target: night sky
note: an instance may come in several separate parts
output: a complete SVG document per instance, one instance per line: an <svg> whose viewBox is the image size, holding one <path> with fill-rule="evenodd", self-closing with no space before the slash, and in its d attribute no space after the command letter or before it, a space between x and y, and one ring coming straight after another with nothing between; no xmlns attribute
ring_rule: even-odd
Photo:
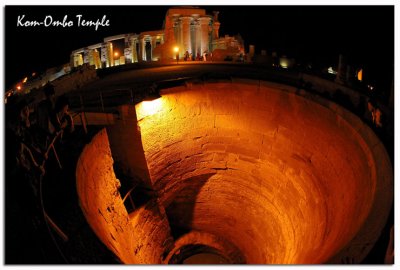
<svg viewBox="0 0 400 270"><path fill-rule="evenodd" d="M339 53L345 54L350 62L369 71L378 84L390 85L393 77L394 57L394 6L198 6L206 9L210 15L214 9L219 11L220 29L220 36L241 34L245 42L246 52L249 44L255 44L257 54L264 48L269 55L273 51L296 58L298 62L310 62L323 65L336 65ZM100 42L107 36L128 33L139 33L145 31L161 29L168 6L21 6L5 6L5 60L6 88L34 72L40 72L52 67L68 63L71 51ZM25 20L35 20L42 21L46 15L51 15L54 20L62 20L65 15L75 23L73 27L17 27L17 17L25 14ZM110 21L110 27L100 27L97 31L92 27L77 27L76 14L82 14L85 19L93 20L101 19L105 14Z"/></svg>

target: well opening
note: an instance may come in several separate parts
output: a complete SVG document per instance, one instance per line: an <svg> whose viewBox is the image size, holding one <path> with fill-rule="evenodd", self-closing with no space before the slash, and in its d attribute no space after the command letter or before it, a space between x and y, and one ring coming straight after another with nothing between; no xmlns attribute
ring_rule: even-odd
<svg viewBox="0 0 400 270"><path fill-rule="evenodd" d="M123 244L113 238L104 237L111 248L125 254L122 262L157 263L182 263L194 255L205 253L220 255L231 263L270 264L302 264L341 263L341 259L350 257L356 262L360 262L372 247L385 223L392 203L392 168L386 151L371 130L357 117L335 104L282 85L250 81L212 83L173 88L161 92L162 97L150 111L138 104L135 112L130 108L124 118L125 124L108 129L111 147L110 156L117 160L129 155L130 146L140 143L145 162L139 166L133 162L134 171L153 191L151 198L129 214L117 212L122 221L116 225L112 213L107 221L124 240ZM90 170L80 170L78 165L77 181L87 181ZM126 141L116 141L116 134L124 134ZM112 198L113 204L120 205L120 195ZM100 199L99 209L111 203ZM100 217L87 215L89 222ZM208 247L204 250L199 249L181 248L186 247ZM109 143L107 135L103 143Z"/></svg>

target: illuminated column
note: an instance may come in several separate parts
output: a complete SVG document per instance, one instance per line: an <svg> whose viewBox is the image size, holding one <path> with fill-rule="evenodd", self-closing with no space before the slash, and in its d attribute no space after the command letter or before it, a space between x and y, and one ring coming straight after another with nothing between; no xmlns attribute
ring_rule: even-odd
<svg viewBox="0 0 400 270"><path fill-rule="evenodd" d="M219 33L220 23L218 22L214 22L213 25L213 39L218 39L219 37Z"/></svg>
<svg viewBox="0 0 400 270"><path fill-rule="evenodd" d="M219 32L220 24L218 20L218 16L219 12L217 11L213 11L214 16L213 19L213 39L218 39L219 37Z"/></svg>
<svg viewBox="0 0 400 270"><path fill-rule="evenodd" d="M114 63L113 58L113 52L112 43L110 42L105 42L107 43L102 43L101 48L101 54L100 58L102 65L103 68L113 66Z"/></svg>
<svg viewBox="0 0 400 270"><path fill-rule="evenodd" d="M110 42L108 42L108 57L110 65L110 66L114 66L114 59L113 44Z"/></svg>
<svg viewBox="0 0 400 270"><path fill-rule="evenodd" d="M99 53L98 49L94 49L93 52L94 64L96 68L96 69L101 68L101 65Z"/></svg>
<svg viewBox="0 0 400 270"><path fill-rule="evenodd" d="M154 36L152 37L151 38L151 59L153 62L153 57L154 53L153 55L154 50L157 46L157 38L158 37Z"/></svg>
<svg viewBox="0 0 400 270"><path fill-rule="evenodd" d="M90 49L89 48L88 56L89 60L88 62L90 66L91 66L95 65L95 61L94 50Z"/></svg>
<svg viewBox="0 0 400 270"><path fill-rule="evenodd" d="M73 57L73 66L76 67L77 67L83 64L83 62L82 55L80 54L74 54Z"/></svg>
<svg viewBox="0 0 400 270"><path fill-rule="evenodd" d="M174 18L174 22L173 26L174 30L174 39L170 41L175 45L181 45L180 30L181 26L179 25L181 24L178 18Z"/></svg>
<svg viewBox="0 0 400 270"><path fill-rule="evenodd" d="M177 33L178 19L179 15L178 14L174 14L167 17L166 18L165 25L164 38L164 42L168 43L170 47L172 47L178 44L177 41L177 37L178 37Z"/></svg>
<svg viewBox="0 0 400 270"><path fill-rule="evenodd" d="M202 54L201 47L201 29L199 20L197 20L195 25L196 37L196 50L195 54L196 54L195 56L197 57L197 53Z"/></svg>
<svg viewBox="0 0 400 270"><path fill-rule="evenodd" d="M137 48L137 44L138 42L137 38L133 38L131 43L132 47L132 62L138 62Z"/></svg>
<svg viewBox="0 0 400 270"><path fill-rule="evenodd" d="M200 19L199 17L201 32L201 54L202 54L207 51L208 53L209 49L209 25L211 18L209 17L201 17Z"/></svg>
<svg viewBox="0 0 400 270"><path fill-rule="evenodd" d="M192 18L190 17L181 17L180 19L181 23L181 27L182 47L182 51L183 55L187 50L190 54L191 50L191 38L190 23Z"/></svg>
<svg viewBox="0 0 400 270"><path fill-rule="evenodd" d="M144 38L143 37L140 41L140 47L141 53L140 51L141 56L141 60L144 61L146 61L146 43Z"/></svg>

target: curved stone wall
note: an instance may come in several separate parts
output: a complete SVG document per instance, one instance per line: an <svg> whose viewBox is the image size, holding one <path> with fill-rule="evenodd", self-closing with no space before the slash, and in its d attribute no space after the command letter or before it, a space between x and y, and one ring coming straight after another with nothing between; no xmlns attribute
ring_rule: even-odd
<svg viewBox="0 0 400 270"><path fill-rule="evenodd" d="M393 198L393 173L390 161L381 143L369 128L355 116L337 105L293 88L271 83L247 80L235 80L231 82L196 84L164 90L160 99L136 105L136 117L122 118L134 141L141 140L148 171L143 174L146 185L155 191L148 201L128 214L118 190L120 184L114 173L112 155L106 131L101 131L84 150L80 157L76 171L79 200L86 218L98 237L124 263L138 263L155 264L181 262L192 251L218 254L233 263L266 264L305 264L361 262L377 240L387 219ZM124 143L115 133L111 138L120 158ZM132 132L137 124L141 132ZM134 149L135 157L143 150ZM118 132L123 132L123 125L118 125ZM137 167L145 171L145 164ZM138 145L127 141L127 145Z"/></svg>
<svg viewBox="0 0 400 270"><path fill-rule="evenodd" d="M90 226L99 238L118 258L122 263L129 264L157 264L162 263L165 251L169 249L172 243L168 222L165 213L155 198L128 215L119 192L120 184L114 173L113 164L107 133L104 128L92 139L91 143L86 146L79 159L76 171L76 180L80 206Z"/></svg>
<svg viewBox="0 0 400 270"><path fill-rule="evenodd" d="M225 238L241 251L247 263L262 264L303 264L339 262L345 257L350 257L356 262L361 262L376 240L386 220L393 197L392 184L393 175L391 165L384 148L371 131L356 117L336 105L284 86L254 81L235 81L228 83L209 83L171 89L162 93L162 98L152 102L143 102L136 106L141 135L152 184L158 192L161 203L165 207L172 230L185 231L196 230Z"/></svg>

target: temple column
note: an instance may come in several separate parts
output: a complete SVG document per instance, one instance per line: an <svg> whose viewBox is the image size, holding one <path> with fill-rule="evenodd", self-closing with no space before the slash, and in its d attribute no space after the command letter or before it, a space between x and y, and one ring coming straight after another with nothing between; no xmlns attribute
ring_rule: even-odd
<svg viewBox="0 0 400 270"><path fill-rule="evenodd" d="M201 46L201 29L200 24L198 19L195 26L196 36L196 48L195 57L197 57L197 53L200 53L198 54L202 55Z"/></svg>
<svg viewBox="0 0 400 270"><path fill-rule="evenodd" d="M106 42L101 44L101 59L102 67L110 67L114 65L113 47L111 42Z"/></svg>
<svg viewBox="0 0 400 270"><path fill-rule="evenodd" d="M137 38L134 38L131 43L132 47L132 61L133 63L138 62L138 58L137 49L136 50L137 45L136 44L138 43Z"/></svg>
<svg viewBox="0 0 400 270"><path fill-rule="evenodd" d="M218 22L214 22L213 25L213 38L214 40L219 38L219 33L220 23Z"/></svg>
<svg viewBox="0 0 400 270"><path fill-rule="evenodd" d="M218 16L219 12L217 11L213 11L214 16L213 19L213 38L214 40L219 38L219 32L220 24L218 20Z"/></svg>
<svg viewBox="0 0 400 270"><path fill-rule="evenodd" d="M181 53L184 54L187 50L190 54L191 50L191 34L190 23L192 19L191 17L182 17L180 18L181 24L182 49Z"/></svg>
<svg viewBox="0 0 400 270"><path fill-rule="evenodd" d="M140 58L142 61L146 61L146 43L144 38L143 37L140 41Z"/></svg>
<svg viewBox="0 0 400 270"><path fill-rule="evenodd" d="M201 39L201 54L202 54L207 51L208 53L209 49L209 25L211 18L209 17L203 17L199 18L200 23Z"/></svg>

